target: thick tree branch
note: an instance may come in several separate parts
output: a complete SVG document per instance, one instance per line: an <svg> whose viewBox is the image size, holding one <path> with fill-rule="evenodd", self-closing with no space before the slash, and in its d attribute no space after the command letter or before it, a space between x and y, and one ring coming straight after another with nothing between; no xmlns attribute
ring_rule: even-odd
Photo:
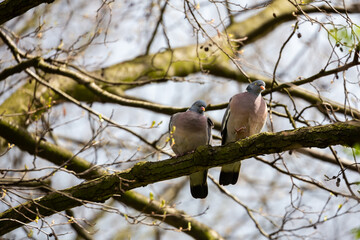
<svg viewBox="0 0 360 240"><path fill-rule="evenodd" d="M358 4L355 4L347 6L347 9L341 8L331 8L325 5L319 6L311 5L311 3L315 1L311 0L302 1L300 6L300 2L296 1L282 0L275 0L265 8L265 9L241 22L238 22L230 25L227 31L233 34L235 39L240 39L246 37L248 38L243 41L241 46L249 44L259 39L264 37L268 34L272 32L276 27L285 22L293 20L296 20L297 16L306 13L326 13L324 14L333 13L359 13L360 9ZM295 2L296 4L291 3Z"/></svg>
<svg viewBox="0 0 360 240"><path fill-rule="evenodd" d="M228 74L226 71L231 68L228 68L228 59L221 54L219 55L212 55L202 52L201 56L195 55L196 51L195 45L188 48L183 48L180 50L185 50L184 52L175 50L178 58L172 58L173 56L167 52L152 55L140 57L134 60L139 60L140 66L146 66L142 69L138 68L135 70L128 68L127 70L126 66L124 71L122 73L116 69L116 72L121 74L126 73L112 80L116 81L120 79L120 81L128 81L132 83L137 81L139 78L141 82L144 75L149 79L154 78L162 78L170 76L185 76L191 73L203 71L203 70L208 71L212 74L222 76ZM257 16L257 20L265 20L260 26L264 28L259 30L259 32L254 33L254 26L251 26L253 30L248 31L248 37L244 44L248 44L255 41L259 38L264 36L272 30L276 26L287 20L295 19L296 15L291 11L286 10L288 13L281 13L281 9L285 9L289 7L286 1L282 0L275 0L269 11L269 7L264 10L268 9L265 16ZM116 94L114 98L110 98L105 94L112 94L116 92L116 88L108 88L95 84L95 86L100 88L94 88L94 84L90 83L95 79L87 78L91 81L79 82L70 84L65 87L59 86L66 91L75 91L73 90L81 88L83 92L80 93L90 93L86 87L91 86L90 90L96 94L91 94L90 96L97 101L103 101L112 102L115 98L118 102ZM134 201L132 197L129 195L128 203L134 205L137 210L146 208L151 209L155 207L155 210L147 212L150 215L155 215L151 217L158 217L158 219L168 223L174 226L174 227L181 226L183 229L187 227L187 218L183 217L179 211L174 210L176 215L173 220L165 221L170 218L167 215L165 220L164 220L161 215L166 215L163 210L156 208L156 204L161 205L156 202L152 202L154 206L148 206L151 204L147 204L147 200L144 196L143 206L141 203ZM339 111L349 115L354 114L355 117L360 118L357 110L348 109L344 109L342 104L330 102L325 99L316 96L312 93L306 94L306 91L304 91L300 88L296 87L299 93L299 97L319 106L323 111L327 111L326 106L330 106L332 109L336 110L341 109ZM126 197L131 192L121 193L123 189L131 188L132 181L138 181L137 174L131 170L130 173L124 172L125 176L120 176L121 174L114 176L114 181L116 182L116 177L121 177L120 182L122 182L120 190L116 188L117 182L115 185L114 191L109 190L111 192L109 196L104 196L100 199L94 199L94 201L102 201L103 198L108 198L111 194L116 193L120 193L120 199L123 198L122 200L125 201L124 196ZM85 172L89 175L82 176L88 178L86 179L91 179L96 176L103 176L107 174L106 172L100 169L93 169L91 165L86 165L86 163L83 167L71 166L68 169L72 170L77 173ZM30 62L34 60L32 58L28 61L22 62L18 65L7 69L0 73L0 80L3 76L5 78L10 75L28 68L32 64L36 63L37 65L39 61ZM29 210L36 212L38 208L46 212L42 215L50 215L55 212L49 208L46 208L47 204L45 198L41 198L29 203ZM51 145L47 146L50 148L41 145L44 141L35 138L35 149L32 153L33 154L40 156L40 152L38 148L44 149L49 154L42 157L48 158L56 156L61 153L57 150L56 153L51 153ZM76 199L71 199L71 196L67 194L66 190L63 192L57 192L60 193L59 199L62 198L65 200L64 205L84 204L87 201L84 201L85 198L79 201ZM70 153L65 156L72 156L69 158L61 158L63 159L55 164L65 164L69 167L68 165L75 164L75 166L78 159L73 158L74 155ZM37 215L28 215L29 218L26 217L26 208L20 208L12 211L20 210L19 214L25 218L24 222L28 222L32 220ZM306 83L302 80L294 84L284 85L275 90L282 90L291 87L288 91L293 91L293 85L300 85ZM155 112L165 112L170 115L174 109L165 105L164 108L155 110ZM66 79L56 76L52 78L55 85L59 82L64 83ZM249 81L242 74L236 73L235 75L237 79L243 82ZM193 172L193 169L198 168L206 168L210 166L196 165L190 167L189 171ZM80 191L80 186L76 186L70 190L71 194L76 194L77 191ZM198 151L198 156L196 155L194 159L202 158L206 155L202 155L202 151ZM22 99L25 97L21 94L15 94L11 97ZM145 164L136 166L138 171L142 172L141 167L148 166L146 162ZM67 206L60 206L63 202L60 203L55 203L55 207L59 206L59 210L62 207L67 210ZM98 191L102 189L94 189L96 188L95 184L88 187L91 190ZM242 29L234 28L234 31L239 31L240 34L247 33ZM34 146L33 142L29 148L22 146L22 149L28 151ZM200 234L203 234L207 229L200 226ZM168 70L167 67L170 61L169 59L175 59ZM55 74L64 76L64 72L59 72L57 68ZM156 181L162 181L151 178L146 184ZM145 108L153 107L154 104L150 103L150 105L146 105ZM195 224L197 223L191 222L192 228L196 229ZM109 75L104 69L105 76L108 80ZM85 96L85 101L89 94L79 94L84 96ZM43 204L42 200L45 201L44 207L36 204ZM276 4L278 4L281 3L278 9L275 9ZM222 106L220 108L225 107L225 104L221 104L216 107ZM191 235L197 239L201 239L199 236ZM3 104L4 109L8 112L10 108L6 108ZM93 201L93 195L91 195L89 201ZM201 62L202 66L199 65L199 58L201 58ZM145 59L146 63L144 64L140 62ZM126 89L131 87L127 86L120 89ZM89 168L93 171L92 173L88 172ZM313 76L317 79L322 76ZM236 37L236 34L228 31ZM56 68L59 66L53 65L51 66ZM141 104L135 107L143 107ZM209 149L209 153L213 151L213 149ZM82 100L79 98L75 97L76 100ZM126 101L121 104L127 105ZM50 64L52 62L45 62L46 64ZM308 81L312 81L314 80L309 78ZM131 61L131 63L136 63L136 61ZM21 106L16 103L16 107ZM171 168L171 164L166 167ZM26 108L27 100L24 105ZM70 76L71 79L74 79L73 76ZM293 95L296 96L296 90ZM358 127L358 121L355 125ZM214 230L209 228L210 232ZM175 110L179 111L180 107ZM166 56L163 60L162 56ZM67 70L72 69L70 68L64 69ZM74 70L73 73L78 74ZM26 87L30 86L26 83ZM10 103L12 99L8 99ZM15 101L13 101L13 105L15 105ZM165 212L170 213L166 209ZM125 174L130 174L129 177ZM67 199L74 200L73 202ZM6 225L9 222L5 221ZM173 221L173 224L168 222ZM178 160L182 161L180 157ZM140 70L139 72L135 72L138 70ZM209 111L212 108L208 108ZM19 110L14 112L20 112ZM110 188L114 188L111 185ZM157 216L158 213L161 216ZM329 72L328 72L330 74L334 74ZM9 133L5 133L9 135L10 137ZM134 185L133 188L137 186ZM192 233L187 233L190 235ZM239 147L242 148L242 145ZM70 95L74 97L74 95ZM134 74L131 76L129 75ZM177 75L182 74L184 75ZM305 83L300 82L302 81ZM330 133L333 134L334 132ZM216 237L216 231L215 234Z"/></svg>
<svg viewBox="0 0 360 240"><path fill-rule="evenodd" d="M322 126L307 127L274 133L268 133L268 132L257 134L240 141L217 147L205 146L199 147L194 153L160 162L146 162L137 164L133 168L118 175L120 177L128 180L125 189L145 186L148 184L178 177L190 174L194 172L245 159L259 155L277 153L290 150L307 147L313 147L324 148L333 145L344 145L351 146L360 141L359 135L360 133L360 121L348 121L335 123Z"/></svg>
<svg viewBox="0 0 360 240"><path fill-rule="evenodd" d="M58 71L58 73L64 75L64 76L71 75L74 80L80 81L80 83L99 95L103 98L110 100L117 101L121 101L124 105L133 104L140 104L145 107L149 105L152 107L158 107L159 105L154 104L150 104L146 102L142 102L134 100L126 99L110 93L102 89L87 77L72 71L68 69L62 71L61 67L55 66L48 64L40 57L36 57L31 60L37 60L33 63L38 67L42 69L44 68L52 73L52 71ZM39 75L27 68L26 67L25 71L29 76L33 78L42 85L47 87L66 100L75 104L90 113L121 129L126 131L131 134L135 136L148 145L162 152L162 150L157 148L156 144L153 144L149 142L144 138L133 131L118 124L109 118L101 115L100 113L85 105L76 99L59 89L53 86L39 76ZM9 46L15 58L19 63L20 66L22 63L21 55L24 55L21 50L18 49L13 41L0 29L0 36L3 41Z"/></svg>
<svg viewBox="0 0 360 240"><path fill-rule="evenodd" d="M220 51L216 52L211 48L207 51L203 49L197 49L198 45L191 45L169 50L161 53L142 56L136 58L132 60L117 64L104 69L98 72L99 76L101 74L106 78L115 81L127 81L132 82L145 77L150 78L158 78L166 76L186 76L190 74L202 71L207 71L211 74L225 76L228 74L225 72L230 64L227 54L234 56L229 45L227 47L222 38L215 38L208 41L220 41L216 44L223 48L226 54ZM264 36L280 24L290 20L295 19L293 12L297 12L297 9L286 0L276 0L258 13L242 21L233 24L226 29L225 34L225 38L232 35L231 40L236 40L242 38L247 37L246 41L242 42L243 45L248 44ZM242 75L242 82L248 82L248 79ZM134 86L124 86L123 89L125 90ZM276 18L272 13L276 13ZM171 64L168 69L169 62Z"/></svg>
<svg viewBox="0 0 360 240"><path fill-rule="evenodd" d="M78 81L78 83L85 86L104 101L116 103L123 105L144 108L156 112L168 114L172 114L181 111L185 111L187 108L179 108L166 106L148 102L128 99L113 94L102 89L90 78L85 75L73 71L63 66L55 66L45 62L42 58L38 57L22 62L18 65L9 69L4 70L0 75L8 76L8 71L19 70L24 70L31 66L39 68L47 72L62 75ZM298 86L312 81L318 78L342 71L359 64L359 63L355 61L341 67L327 71L323 71L308 78L302 80L289 83L284 83L272 89L265 90L264 95L277 91L283 92L285 88L293 96L301 98L318 107L321 112L328 112L328 106L335 112L338 112L360 119L360 113L358 110L349 108L344 109L344 105L322 97L320 97L309 91ZM239 72L235 70L230 70L224 71L226 68L221 71L213 71L213 73L219 73L219 76L224 77L224 72L228 73L227 77L234 79L242 79L243 75ZM221 103L223 104L210 105L206 108L209 110L214 110L226 108L227 103ZM271 86L272 80L249 74L252 79L261 79Z"/></svg>
<svg viewBox="0 0 360 240"><path fill-rule="evenodd" d="M67 150L33 136L26 131L0 119L0 136L4 138L8 141L14 144L22 150L34 155L39 156L59 166L66 166L68 170L74 171L79 177L90 180L102 176L106 176L107 172L103 169L90 163ZM115 198L116 199L137 210L148 214L152 217L160 220L178 229L186 229L190 223L192 229L183 232L197 239L223 239L216 231L188 216L183 212L162 204L157 201L152 201L137 192L128 191ZM16 184L16 180L13 184Z"/></svg>
<svg viewBox="0 0 360 240"><path fill-rule="evenodd" d="M23 14L32 8L33 8L43 3L51 3L55 1L53 0L30 0L32 1L24 0L5 0L0 3L0 25L18 16Z"/></svg>
<svg viewBox="0 0 360 240"><path fill-rule="evenodd" d="M4 80L8 77L21 72L25 70L30 67L34 66L38 60L35 58L33 58L22 62L18 64L7 68L3 70L0 74L0 81Z"/></svg>
<svg viewBox="0 0 360 240"><path fill-rule="evenodd" d="M229 61L226 55L213 52L212 50L207 53L203 50L196 51L197 46L191 46L178 48L167 51L161 53L142 56L129 61L117 64L97 72L99 74L116 83L117 81L133 83L144 78L162 78L172 76L184 76L204 70L214 75L228 78L243 82L249 82L246 77L230 66ZM124 98L116 95L117 89L127 89L134 86L111 87L107 87L106 90L95 84L93 79L85 74L76 72L64 66L59 67L43 61L44 64L40 64L41 68L46 71L61 75L76 80L79 84L73 83L68 85L66 79L53 77L54 82L60 81L62 91L67 93L71 92L72 96L78 95L75 98L81 101L105 101L117 103L127 106L139 107L162 113L169 114L184 110L184 108L176 108L143 101L138 101ZM276 25L295 18L292 12L297 12L297 9L285 0L276 0L257 14L241 22L235 23L228 28L226 32L235 36L234 38L244 36L248 37L246 44L250 43L256 39L254 32L258 32L259 36L264 36L261 34L271 31ZM307 79L291 83L284 83L274 90L282 91L285 87L294 96L304 99L312 104L317 105L322 112L328 111L327 106L329 106L332 110L347 114L356 118L360 118L360 112L355 109L344 109L344 105L317 96L313 93L298 87L294 88L293 86L302 84L333 73L337 71L344 70L345 66L338 69L334 69L330 71L322 72ZM31 59L17 67L13 67L2 73L3 76L7 76L10 71L18 71L28 66L27 64L34 64L35 60ZM6 103L6 109L26 107L21 104L11 107L11 104L16 102L10 99ZM222 109L226 107L226 103L209 106L208 110ZM321 11L313 7L305 6L302 8L310 12ZM265 80L268 84L272 83L270 79L265 79L261 76L252 75L251 78L259 78ZM84 86L90 89L89 93L84 93ZM356 64L346 64L346 69ZM171 62L169 69L167 66ZM18 94L15 94L16 100ZM19 125L23 125L20 121ZM199 64L200 59L201 67Z"/></svg>
<svg viewBox="0 0 360 240"><path fill-rule="evenodd" d="M50 180L31 179L15 178L0 178L0 186L7 187L7 186L18 187L38 188L39 188L42 190L47 189L43 186L47 186L51 183Z"/></svg>
<svg viewBox="0 0 360 240"><path fill-rule="evenodd" d="M258 134L237 142L215 147L207 146L200 147L193 153L158 162L145 162L139 163L130 169L117 173L104 176L77 186L50 194L44 197L33 200L8 210L0 215L0 221L2 221L0 228L0 235L8 232L22 225L35 219L34 212L38 212L41 216L49 216L56 212L61 211L91 202L102 202L115 194L121 195L126 191L160 181L171 179L186 175L202 170L260 155L274 153L306 147L316 147L323 148L328 146L341 144L351 146L360 141L359 137L360 133L360 122L356 121L347 121L321 126L309 127L275 133L264 133ZM354 198L354 196L344 195L345 196ZM18 219L14 222L10 219Z"/></svg>
<svg viewBox="0 0 360 240"><path fill-rule="evenodd" d="M36 66L45 72L50 73L57 74L68 77L76 81L80 84L83 85L95 94L103 100L101 101L117 103L121 105L133 107L139 107L154 111L168 114L172 114L179 111L184 109L178 108L171 108L158 104L128 99L122 97L111 93L103 89L98 85L90 78L86 76L61 66L55 66L47 63L40 58Z"/></svg>

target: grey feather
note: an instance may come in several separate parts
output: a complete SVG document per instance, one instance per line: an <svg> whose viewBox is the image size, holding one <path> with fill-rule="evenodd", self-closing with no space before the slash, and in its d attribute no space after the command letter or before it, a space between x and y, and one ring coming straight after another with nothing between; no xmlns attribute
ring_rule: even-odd
<svg viewBox="0 0 360 240"><path fill-rule="evenodd" d="M169 130L171 141L171 146L176 155L180 156L195 150L198 146L210 144L211 140L211 129L213 126L211 119L205 116L204 112L206 104L204 101L198 100L185 112L174 114L170 119ZM207 170L194 173L190 175L190 185L191 193L194 198L204 198L208 195L207 181Z"/></svg>
<svg viewBox="0 0 360 240"><path fill-rule="evenodd" d="M259 133L263 127L265 123L267 115L267 109L266 104L260 93L265 89L265 82L258 80L248 85L247 92L234 95L230 100L222 121L222 129L221 133L222 137L222 145L231 142L237 141L255 134ZM240 161L235 163L223 165L221 171L219 181L221 185L236 184L240 171L241 163Z"/></svg>

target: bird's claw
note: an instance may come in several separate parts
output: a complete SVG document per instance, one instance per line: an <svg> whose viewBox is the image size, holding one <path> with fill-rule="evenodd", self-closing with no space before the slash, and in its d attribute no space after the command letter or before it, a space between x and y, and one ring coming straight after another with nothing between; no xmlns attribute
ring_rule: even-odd
<svg viewBox="0 0 360 240"><path fill-rule="evenodd" d="M241 127L237 129L235 127L235 131L238 135L241 131L242 132L246 130L246 127Z"/></svg>

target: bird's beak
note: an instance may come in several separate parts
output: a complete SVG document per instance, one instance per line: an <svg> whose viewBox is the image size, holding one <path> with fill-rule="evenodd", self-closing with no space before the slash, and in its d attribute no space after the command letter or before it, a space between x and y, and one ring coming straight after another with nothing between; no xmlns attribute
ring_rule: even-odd
<svg viewBox="0 0 360 240"><path fill-rule="evenodd" d="M201 110L205 112L205 107L201 107Z"/></svg>
<svg viewBox="0 0 360 240"><path fill-rule="evenodd" d="M261 90L265 90L265 87L264 86L260 86Z"/></svg>

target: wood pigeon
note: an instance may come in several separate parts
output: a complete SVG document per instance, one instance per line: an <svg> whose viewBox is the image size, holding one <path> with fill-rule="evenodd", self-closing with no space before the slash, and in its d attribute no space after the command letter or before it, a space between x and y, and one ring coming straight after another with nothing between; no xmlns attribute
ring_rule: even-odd
<svg viewBox="0 0 360 240"><path fill-rule="evenodd" d="M267 113L267 106L260 93L265 89L265 84L262 80L257 80L248 85L245 92L234 95L230 100L222 121L222 128L221 132L222 138L222 145L242 139L258 133L261 131L266 121ZM221 170L219 182L222 185L236 184L240 170L241 162L223 165Z"/></svg>
<svg viewBox="0 0 360 240"><path fill-rule="evenodd" d="M204 113L206 104L203 100L198 100L185 112L175 114L170 118L169 129L171 146L174 152L178 156L180 156L193 151L198 147L202 145L206 145L210 144L211 138L211 128L213 127L213 123ZM207 178L207 170L194 173L190 175L190 185L191 193L194 198L204 198L208 195Z"/></svg>

